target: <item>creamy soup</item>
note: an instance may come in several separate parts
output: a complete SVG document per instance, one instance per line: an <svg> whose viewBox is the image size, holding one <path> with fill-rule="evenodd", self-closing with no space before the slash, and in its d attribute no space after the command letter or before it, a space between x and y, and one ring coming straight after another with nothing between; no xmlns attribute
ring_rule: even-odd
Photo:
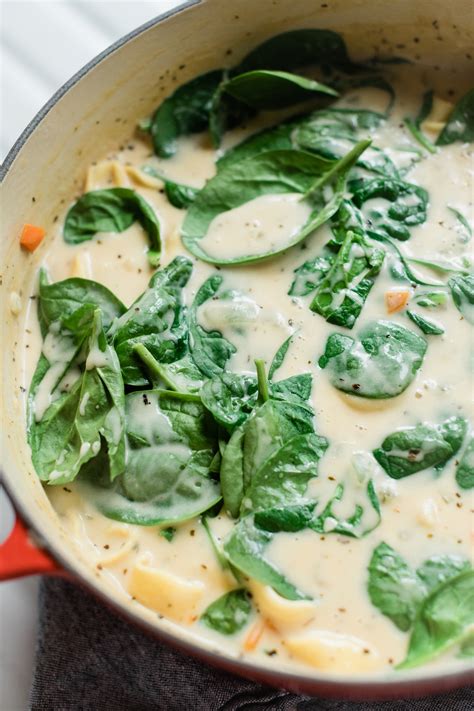
<svg viewBox="0 0 474 711"><path fill-rule="evenodd" d="M232 655L304 672L398 674L400 668L436 665L455 669L472 655L473 602L471 517L473 480L472 379L473 278L471 273L472 171L472 99L460 77L409 65L386 65L382 86L376 71L319 77L340 92L335 98L304 77L255 77L221 86L220 112L236 112L217 150L190 116L195 95L173 96L151 120L151 137L141 131L123 147L90 167L83 192L47 239L38 283L32 284L24 354L25 387L29 387L28 433L33 462L64 528L109 585L124 591L133 607L143 606ZM248 107L278 109L249 116Z"/></svg>

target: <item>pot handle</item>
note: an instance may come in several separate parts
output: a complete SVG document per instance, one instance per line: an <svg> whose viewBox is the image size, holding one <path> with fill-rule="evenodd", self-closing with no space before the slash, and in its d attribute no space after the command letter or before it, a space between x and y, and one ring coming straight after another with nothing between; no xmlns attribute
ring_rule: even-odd
<svg viewBox="0 0 474 711"><path fill-rule="evenodd" d="M45 551L35 543L28 529L15 512L15 523L10 533L4 542L0 544L0 581L12 580L21 577L38 574L63 574L64 572L57 562Z"/></svg>

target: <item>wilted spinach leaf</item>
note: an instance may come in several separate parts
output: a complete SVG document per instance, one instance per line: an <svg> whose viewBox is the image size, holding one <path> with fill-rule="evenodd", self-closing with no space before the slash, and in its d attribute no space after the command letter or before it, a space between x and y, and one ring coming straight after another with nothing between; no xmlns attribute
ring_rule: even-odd
<svg viewBox="0 0 474 711"><path fill-rule="evenodd" d="M450 144L457 141L464 142L470 142L474 141L474 89L471 89L468 93L461 98L456 105L451 113L447 122L437 139L436 144L441 146Z"/></svg>
<svg viewBox="0 0 474 711"><path fill-rule="evenodd" d="M292 133L298 122L294 120L290 120L258 132L250 136L240 143L226 151L216 162L216 166L219 171L226 169L232 165L246 159L268 151L289 150L295 148L292 141Z"/></svg>
<svg viewBox="0 0 474 711"><path fill-rule="evenodd" d="M426 137L422 130L421 125L427 118L431 112L433 103L433 91L429 89L423 96L422 103L418 114L415 119L409 118L405 118L405 124L415 138L421 146L431 153L436 153L436 146Z"/></svg>
<svg viewBox="0 0 474 711"><path fill-rule="evenodd" d="M63 321L85 305L101 310L103 327L107 331L114 319L122 315L126 311L125 307L117 297L103 285L91 280L79 278L71 278L58 282L50 283L46 272L43 267L40 271L39 283L38 315L43 337L53 322Z"/></svg>
<svg viewBox="0 0 474 711"><path fill-rule="evenodd" d="M162 181L164 186L165 193L169 202L178 209L187 209L192 202L194 201L200 189L173 181L165 177L153 167L148 165L142 167L143 172Z"/></svg>
<svg viewBox="0 0 474 711"><path fill-rule="evenodd" d="M209 605L201 617L201 620L209 627L223 634L230 635L234 634L240 630L247 624L252 608L248 593L243 589L237 589L226 593Z"/></svg>
<svg viewBox="0 0 474 711"><path fill-rule="evenodd" d="M327 440L312 433L293 436L274 452L257 468L253 470L248 487L245 492L242 507L244 513L253 512L278 507L291 506L300 501L305 493L309 480L317 476L317 466L328 445Z"/></svg>
<svg viewBox="0 0 474 711"><path fill-rule="evenodd" d="M410 238L410 228L426 221L429 196L425 189L417 185L398 180L379 177L364 183L354 192L353 201L356 206L362 210L366 228L368 235L374 234L405 241ZM381 200L386 200L385 205L381 205ZM375 200L375 205L371 202Z"/></svg>
<svg viewBox="0 0 474 711"><path fill-rule="evenodd" d="M276 371L279 370L283 363L291 343L293 336L293 334L288 337L278 349L271 363L268 373L268 380L272 380L273 377Z"/></svg>
<svg viewBox="0 0 474 711"><path fill-rule="evenodd" d="M425 308L437 308L441 306L445 305L448 299L447 293L443 291L436 291L430 292L419 293L415 295L414 300L416 303L418 305Z"/></svg>
<svg viewBox="0 0 474 711"><path fill-rule="evenodd" d="M385 255L384 250L375 247L363 236L349 231L328 273L317 286L310 308L323 316L328 322L349 328L353 327L361 311L367 297L382 266Z"/></svg>
<svg viewBox="0 0 474 711"><path fill-rule="evenodd" d="M158 107L151 120L150 131L155 152L160 157L167 158L175 154L177 147L177 140L180 136L202 131L207 128L212 100L223 76L223 70L215 70L195 78L180 87Z"/></svg>
<svg viewBox="0 0 474 711"><path fill-rule="evenodd" d="M425 586L428 592L430 592L440 585L464 571L470 568L470 564L468 560L459 556L451 555L435 555L423 562L417 569L417 575Z"/></svg>
<svg viewBox="0 0 474 711"><path fill-rule="evenodd" d="M234 527L224 546L224 550L231 564L245 575L264 584L272 587L281 596L291 600L310 599L301 592L270 562L265 557L265 549L272 539L272 533L256 527L252 516L246 516Z"/></svg>
<svg viewBox="0 0 474 711"><path fill-rule="evenodd" d="M334 260L334 255L329 254L318 256L305 262L294 271L295 276L288 294L294 296L304 296L312 292L318 286L329 271Z"/></svg>
<svg viewBox="0 0 474 711"><path fill-rule="evenodd" d="M468 570L448 580L433 590L423 602L415 620L406 658L398 665L397 669L409 669L429 661L462 640L468 633L474 622L474 570Z"/></svg>
<svg viewBox="0 0 474 711"><path fill-rule="evenodd" d="M289 70L308 65L320 65L325 68L333 67L351 73L366 68L351 62L343 38L337 33L329 30L317 29L299 29L277 35L267 40L253 50L240 62L234 71L239 72L250 71L254 69Z"/></svg>
<svg viewBox="0 0 474 711"><path fill-rule="evenodd" d="M463 489L470 489L474 487L474 437L471 437L466 446L456 469L456 483Z"/></svg>
<svg viewBox="0 0 474 711"><path fill-rule="evenodd" d="M189 348L192 359L201 372L209 378L222 373L228 360L235 352L236 348L217 330L207 331L198 323L197 314L197 309L207 301L215 296L221 286L223 280L222 276L215 274L207 279L199 288L189 312Z"/></svg>
<svg viewBox="0 0 474 711"><path fill-rule="evenodd" d="M183 323L182 290L191 276L192 264L186 257L178 256L165 268L156 272L151 279L148 288L112 326L108 334L112 340L119 356L125 384L142 387L148 384L148 378L141 362L134 350L138 344L143 344L159 363L168 363L177 360L185 354L187 349L187 325Z"/></svg>
<svg viewBox="0 0 474 711"><path fill-rule="evenodd" d="M218 264L238 264L258 261L281 253L299 242L330 218L338 208L341 199L345 176L362 151L366 148L368 142L360 142L351 156L346 156L339 161L327 161L319 157L298 151L270 151L254 156L223 169L205 185L188 211L181 232L184 245L191 253L205 261ZM327 183L337 179L334 195L329 201L315 207L305 225L295 234L289 236L287 242L276 247L271 251L255 252L248 255L223 258L216 257L204 249L201 244L213 219L223 212L233 209L262 195L290 193L314 194Z"/></svg>
<svg viewBox="0 0 474 711"><path fill-rule="evenodd" d="M161 250L160 226L154 211L145 199L130 188L117 187L108 189L91 191L82 195L70 209L67 214L64 227L64 240L70 244L77 244L89 240L98 232L122 232L132 225L135 221L139 222L147 233L150 243L148 258L151 265L155 267L159 265Z"/></svg>
<svg viewBox="0 0 474 711"><path fill-rule="evenodd" d="M282 71L273 71L261 69L257 69L242 74L234 75L222 84L221 90L253 108L260 110L280 109L306 100L319 93L337 97L338 93L332 88L314 80L298 75Z"/></svg>
<svg viewBox="0 0 474 711"><path fill-rule="evenodd" d="M112 347L107 344L102 328L100 311L96 310L89 321L89 333L81 344L84 360L77 363L84 368L70 388L62 391L58 379L66 373L72 362L57 360L62 369L55 370L56 363L43 355L31 386L29 402L29 416L28 439L31 448L33 464L41 480L54 484L63 484L74 480L82 465L98 454L102 446L102 436L107 441L111 478L115 477L123 471L125 463L124 422L124 404L123 383L117 357ZM38 408L39 388L47 389L41 395L42 400L48 396L51 403L43 413ZM76 351L73 343L70 353L74 356ZM61 334L55 333L56 337L61 338Z"/></svg>
<svg viewBox="0 0 474 711"><path fill-rule="evenodd" d="M360 499L355 503L353 513L347 517L340 516L337 511L338 503L342 501L345 493L345 484L338 484L333 496L328 502L321 513L316 513L311 528L321 534L336 533L356 538L360 538L366 535L379 525L381 518L379 502L373 484L370 479L364 492L356 492L353 487L352 494L352 499Z"/></svg>
<svg viewBox="0 0 474 711"><path fill-rule="evenodd" d="M257 398L257 382L255 377L251 375L240 374L225 372L220 375L213 377L205 382L200 394L203 404L212 414L218 423L222 425L227 429L232 431L246 420L255 405Z"/></svg>
<svg viewBox="0 0 474 711"><path fill-rule="evenodd" d="M328 368L331 384L338 389L356 396L376 399L394 397L402 392L410 385L422 363L427 347L426 339L395 323L387 321L369 322L360 330L357 339L334 332L327 340L325 351L318 361L321 368Z"/></svg>
<svg viewBox="0 0 474 711"><path fill-rule="evenodd" d="M454 302L457 308L462 315L469 323L474 324L474 275L457 275L450 278L448 282Z"/></svg>
<svg viewBox="0 0 474 711"><path fill-rule="evenodd" d="M313 512L315 507L315 503L287 505L262 510L255 513L254 518L255 525L259 528L272 533L285 532L298 532L309 527L313 519Z"/></svg>
<svg viewBox="0 0 474 711"><path fill-rule="evenodd" d="M408 309L406 313L409 318L417 325L424 334L429 335L440 335L444 333L444 328L443 328L435 322L422 316L419 314L409 309Z"/></svg>
<svg viewBox="0 0 474 711"><path fill-rule="evenodd" d="M221 497L219 484L208 475L217 445L217 436L214 423L201 403L199 397L170 391L136 391L126 396L126 420L127 438L129 447L126 470L117 480L113 487L104 488L96 483L89 484L89 495L104 515L123 522L141 525L169 525L193 518L217 503Z"/></svg>
<svg viewBox="0 0 474 711"><path fill-rule="evenodd" d="M459 417L452 417L439 424L423 423L411 427L401 428L385 438L381 446L373 452L375 458L391 478L398 479L406 477L430 467L442 468L446 463L460 448L466 433L467 426L466 419Z"/></svg>
<svg viewBox="0 0 474 711"><path fill-rule="evenodd" d="M428 594L447 581L455 577L470 567L469 563L466 559L452 555L436 555L424 561L416 571L411 568L402 557L390 546L382 541L374 550L368 568L369 573L368 590L371 602L401 630L406 631L411 628L421 604Z"/></svg>
<svg viewBox="0 0 474 711"><path fill-rule="evenodd" d="M374 550L368 568L369 573L368 592L372 604L379 609L382 614L390 618L395 625L402 631L408 631L413 623L418 607L426 592L421 580L400 555L390 546L382 542Z"/></svg>
<svg viewBox="0 0 474 711"><path fill-rule="evenodd" d="M448 205L447 208L456 218L458 223L458 227L457 230L463 242L468 242L472 237L472 227L465 215L461 211L454 207Z"/></svg>

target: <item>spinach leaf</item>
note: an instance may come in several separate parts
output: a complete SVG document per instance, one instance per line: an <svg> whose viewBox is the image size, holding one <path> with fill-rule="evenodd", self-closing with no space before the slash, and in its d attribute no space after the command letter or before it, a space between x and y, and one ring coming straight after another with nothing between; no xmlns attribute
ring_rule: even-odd
<svg viewBox="0 0 474 711"><path fill-rule="evenodd" d="M215 70L195 78L180 87L158 107L151 120L150 131L155 152L159 156L163 158L170 158L177 150L177 140L180 136L202 131L207 128L212 100L223 76L223 70Z"/></svg>
<svg viewBox="0 0 474 711"><path fill-rule="evenodd" d="M270 395L273 399L298 402L304 404L310 399L312 388L312 373L302 373L280 381L270 383Z"/></svg>
<svg viewBox="0 0 474 711"><path fill-rule="evenodd" d="M166 267L156 272L151 278L148 288L130 307L124 314L113 323L108 335L112 339L119 358L125 383L133 386L142 387L149 384L141 363L134 350L138 344L143 344L159 363L173 362L183 356L187 349L187 325L183 323L182 290L191 276L192 264L190 260L181 256L176 258Z"/></svg>
<svg viewBox="0 0 474 711"><path fill-rule="evenodd" d="M256 527L253 516L246 516L234 527L224 545L224 550L231 564L245 575L273 588L281 596L291 600L299 600L310 599L296 588L274 565L265 558L265 550L273 537L271 533Z"/></svg>
<svg viewBox="0 0 474 711"><path fill-rule="evenodd" d="M313 411L307 406L294 402L288 402L270 399L255 410L245 424L245 435L243 443L243 478L245 491L249 486L255 473L266 460L286 442L296 435L313 433L314 427L313 421L314 417ZM224 461L227 455L224 451Z"/></svg>
<svg viewBox="0 0 474 711"><path fill-rule="evenodd" d="M252 608L247 591L241 588L226 593L209 605L201 617L201 619L208 627L226 635L232 635L239 631L247 624Z"/></svg>
<svg viewBox="0 0 474 711"><path fill-rule="evenodd" d="M350 74L365 68L350 61L344 41L338 33L329 30L317 29L303 29L291 31L277 35L267 40L249 53L236 68L236 72L246 72L255 69L288 70L309 65L320 65L324 68L334 67Z"/></svg>
<svg viewBox="0 0 474 711"><path fill-rule="evenodd" d="M204 450L192 452L187 456L176 446L158 446L135 450L127 464L127 482L112 489L84 483L86 494L102 513L109 518L130 524L148 526L166 526L176 524L194 518L221 500L219 486L209 475L209 469L213 456L212 451Z"/></svg>
<svg viewBox="0 0 474 711"><path fill-rule="evenodd" d="M381 447L373 451L374 456L379 463L389 476L394 479L400 479L431 467L441 469L446 463L460 448L466 433L467 425L466 420L461 417L452 417L439 424L423 423L415 426L402 428L387 436L382 443Z"/></svg>
<svg viewBox="0 0 474 711"><path fill-rule="evenodd" d="M440 291L436 291L432 292L427 292L419 293L415 295L414 300L418 306L426 308L437 308L446 304L448 298L446 292Z"/></svg>
<svg viewBox="0 0 474 711"><path fill-rule="evenodd" d="M260 110L280 109L306 100L316 93L337 96L338 92L330 87L308 78L298 75L282 71L273 71L258 69L233 76L223 83L222 90L242 102Z"/></svg>
<svg viewBox="0 0 474 711"><path fill-rule="evenodd" d="M282 365L292 341L293 334L287 338L279 348L276 353L271 363L268 374L268 379L271 381L275 373Z"/></svg>
<svg viewBox="0 0 474 711"><path fill-rule="evenodd" d="M244 513L272 508L289 506L299 502L306 490L309 480L317 476L317 465L328 446L327 440L312 433L294 436L275 451L258 467L252 473L249 485L245 493L242 507Z"/></svg>
<svg viewBox="0 0 474 711"><path fill-rule="evenodd" d="M241 425L234 430L230 439L225 448L222 458L220 473L220 480L225 509L233 518L238 518L244 494L244 475L243 470L244 452L243 450L245 431L244 425Z"/></svg>
<svg viewBox="0 0 474 711"><path fill-rule="evenodd" d="M457 466L456 473L456 483L463 489L470 489L474 487L474 437L471 436Z"/></svg>
<svg viewBox="0 0 474 711"><path fill-rule="evenodd" d="M419 144L429 152L434 154L436 151L436 146L426 137L421 128L421 124L425 121L431 112L433 103L433 91L429 89L423 96L422 103L417 117L414 119L408 117L404 119L405 124Z"/></svg>
<svg viewBox="0 0 474 711"><path fill-rule="evenodd" d="M410 265L410 258L404 256L395 243L385 236L371 232L370 237L375 240L381 242L385 245L388 245L395 254L395 262L392 262L390 270L394 278L408 281L413 284L425 286L444 287L445 285L441 282L426 281L417 275L412 269Z"/></svg>
<svg viewBox="0 0 474 711"><path fill-rule="evenodd" d="M179 183L166 178L153 167L148 165L144 165L141 170L147 174L157 178L163 182L165 193L169 202L178 209L187 209L189 206L195 199L200 189Z"/></svg>
<svg viewBox="0 0 474 711"><path fill-rule="evenodd" d="M367 147L367 142L361 142L351 154L336 162L327 161L319 157L298 151L271 151L257 155L223 169L205 185L188 211L181 232L184 246L194 255L208 262L219 264L238 264L258 261L280 254L303 239L331 217L337 209L342 198L345 176L362 151ZM312 212L308 220L297 233L288 237L288 241L270 251L256 251L248 255L225 258L219 258L206 251L200 244L205 236L213 219L223 212L231 210L264 194L302 193L304 197L317 192L326 184L337 178L333 198L324 204L318 205Z"/></svg>
<svg viewBox="0 0 474 711"><path fill-rule="evenodd" d="M471 89L468 93L461 98L456 105L451 113L447 122L437 139L436 144L440 146L447 145L457 141L464 142L470 142L474 141L474 89Z"/></svg>
<svg viewBox="0 0 474 711"><path fill-rule="evenodd" d="M170 543L172 542L177 530L176 528L170 526L160 530L160 535L166 540Z"/></svg>
<svg viewBox="0 0 474 711"><path fill-rule="evenodd" d="M383 178L374 178L373 180L365 182L354 192L353 201L357 208L361 208L369 236L375 234L404 241L410 238L410 227L420 224L426 221L429 196L426 190L419 186L399 180ZM381 205L381 200L386 200L385 205ZM371 201L376 201L375 206Z"/></svg>
<svg viewBox="0 0 474 711"><path fill-rule="evenodd" d="M213 517L210 512L212 509L201 516L201 522L207 534L209 542L217 560L222 570L230 570L238 582L240 582L240 575L232 570L228 560L223 551L220 541L213 532L208 519ZM218 505L222 509L221 502L220 501Z"/></svg>
<svg viewBox="0 0 474 711"><path fill-rule="evenodd" d="M238 517L244 495L252 480L253 475L265 461L287 441L299 434L309 434L313 432L313 412L308 406L297 402L290 402L271 398L252 411L251 415L245 422L235 429L223 453L220 476L225 508L232 516Z"/></svg>
<svg viewBox="0 0 474 711"><path fill-rule="evenodd" d="M374 130L380 126L385 119L384 115L373 111L362 109L362 110L338 108L329 108L314 112L296 127L294 138L295 144L303 150L322 152L325 157L331 158L340 157L340 149L338 145L338 140L355 138L360 137L360 132Z"/></svg>
<svg viewBox="0 0 474 711"><path fill-rule="evenodd" d="M318 154L326 159L335 160L342 158L344 154L351 150L358 139L365 137L366 132L376 128L384 120L384 116L375 112L364 110L341 109L329 108L290 118L284 122L263 130L252 135L226 152L217 162L218 170L267 151L295 149ZM358 159L357 164L367 170L397 177L397 172L392 162L377 149L370 148Z"/></svg>
<svg viewBox="0 0 474 711"><path fill-rule="evenodd" d="M371 602L401 630L406 632L412 626L418 608L426 592L421 580L405 561L391 546L383 542L374 549L368 568L369 574L368 591Z"/></svg>
<svg viewBox="0 0 474 711"><path fill-rule="evenodd" d="M236 348L218 330L206 331L197 321L197 309L210 299L214 298L222 284L223 279L220 275L216 274L207 279L198 290L189 313L189 346L190 354L195 364L204 375L209 378L222 373L229 358L236 352Z"/></svg>
<svg viewBox="0 0 474 711"><path fill-rule="evenodd" d="M225 372L206 381L203 386L200 393L201 399L204 405L212 414L217 422L230 431L232 431L246 420L255 405L257 398L257 382L255 376Z"/></svg>
<svg viewBox="0 0 474 711"><path fill-rule="evenodd" d="M338 159L351 150L356 142L366 136L367 131L372 131L380 125L384 119L384 115L366 110L359 110L330 108L313 112L308 118L300 120L296 125L292 137L294 148L318 154L325 158L334 160ZM384 152L371 145L360 157L350 175L350 189L359 188L364 181L374 177L373 173L385 177L398 178L398 172L394 164Z"/></svg>
<svg viewBox="0 0 474 711"><path fill-rule="evenodd" d="M55 364L43 356L34 378L30 394L28 440L31 448L33 464L41 480L54 484L63 484L74 480L81 467L100 451L102 444L102 435L106 439L109 449L110 473L112 478L121 473L125 465L123 386L118 360L112 347L107 344L102 328L100 310L95 310L88 335L85 341L85 368L68 390L61 391L58 379L68 370L70 363L58 360L61 372L55 371ZM47 389L51 402L44 413L34 409L34 398L40 387ZM77 353L73 344L72 353Z"/></svg>
<svg viewBox="0 0 474 711"><path fill-rule="evenodd" d="M266 531L274 533L283 532L298 532L309 527L313 519L313 512L315 507L315 503L287 505L284 506L266 509L256 512L254 516L254 521L256 526Z"/></svg>
<svg viewBox="0 0 474 711"><path fill-rule="evenodd" d="M64 240L70 244L78 244L89 240L98 232L123 232L136 221L140 223L147 234L150 242L148 257L150 263L154 268L160 264L161 248L160 225L155 213L147 201L132 189L120 187L93 191L83 194L69 210L66 217L64 228Z"/></svg>
<svg viewBox="0 0 474 711"><path fill-rule="evenodd" d="M198 394L203 384L203 376L188 352L181 359L168 363L157 363L154 358L153 366L154 372L153 383L159 386L184 393L191 393ZM134 349L142 357L144 356L138 351L142 348L141 344Z"/></svg>
<svg viewBox="0 0 474 711"><path fill-rule="evenodd" d="M335 258L332 254L318 256L305 262L294 271L295 276L289 291L288 295L302 297L314 291L329 271Z"/></svg>
<svg viewBox="0 0 474 711"><path fill-rule="evenodd" d="M364 504L356 501L353 513L344 519L337 512L338 503L344 498L345 484L338 484L333 496L328 502L321 513L316 515L310 527L321 534L336 533L356 538L360 538L368 534L379 525L381 518L379 502L373 484L370 479L364 493ZM358 492L352 491L353 498L358 499Z"/></svg>
<svg viewBox="0 0 474 711"><path fill-rule="evenodd" d="M390 321L379 321L366 324L359 332L357 339L337 333L331 334L327 341L325 351L318 361L321 368L328 368L330 381L334 387L356 396L377 399L394 397L402 392L410 385L422 363L427 347L426 340L404 327Z"/></svg>
<svg viewBox="0 0 474 711"><path fill-rule="evenodd" d="M215 149L220 147L223 135L228 130L248 120L255 114L255 110L250 106L233 97L225 92L225 88L228 78L228 71L223 74L223 80L215 93L211 104L209 116L209 131L212 143Z"/></svg>
<svg viewBox="0 0 474 711"><path fill-rule="evenodd" d="M438 587L470 567L469 562L461 557L452 555L437 555L427 559L415 572L391 546L383 542L374 549L368 569L369 573L368 590L371 602L401 630L406 631L410 629L416 617L418 611L426 596Z"/></svg>
<svg viewBox="0 0 474 711"><path fill-rule="evenodd" d="M216 166L218 171L229 168L230 166L246 159L268 151L289 150L293 149L292 133L297 122L291 119L290 120L258 132L250 136L240 143L226 151L216 162Z"/></svg>
<svg viewBox="0 0 474 711"><path fill-rule="evenodd" d="M102 513L110 518L139 525L157 525L166 526L193 518L217 503L221 498L219 485L209 474L217 441L214 423L201 403L199 397L170 391L149 391L130 393L126 398L127 441L129 446L126 469L113 488L102 488L95 481L89 487L90 495Z"/></svg>
<svg viewBox="0 0 474 711"><path fill-rule="evenodd" d="M472 227L468 220L462 212L456 208L448 205L447 208L456 218L458 222L458 232L463 242L468 242L472 237Z"/></svg>
<svg viewBox="0 0 474 711"><path fill-rule="evenodd" d="M470 563L466 559L459 556L449 555L435 555L426 560L417 570L417 575L424 584L428 592L430 592L440 585L464 571L470 568Z"/></svg>
<svg viewBox="0 0 474 711"><path fill-rule="evenodd" d="M413 311L409 309L406 312L408 317L417 325L424 334L429 335L440 335L444 333L444 328L443 328L435 322L420 315Z"/></svg>
<svg viewBox="0 0 474 711"><path fill-rule="evenodd" d="M70 316L80 308L87 305L95 309L100 308L104 330L108 329L113 321L125 312L125 307L117 297L103 285L91 280L79 278L71 278L55 283L50 283L45 269L41 267L39 278L39 288L38 315L43 337L53 322L62 321Z"/></svg>
<svg viewBox="0 0 474 711"><path fill-rule="evenodd" d="M454 303L461 314L469 323L474 324L474 275L469 275L465 276L461 275L457 275L450 278L448 282Z"/></svg>
<svg viewBox="0 0 474 711"><path fill-rule="evenodd" d="M470 628L474 623L474 570L468 570L452 578L434 589L423 602L416 617L409 644L407 656L396 668L400 669L409 669L429 661L462 640L468 633Z"/></svg>
<svg viewBox="0 0 474 711"><path fill-rule="evenodd" d="M317 286L310 308L324 317L328 322L348 328L352 328L360 313L367 297L382 266L385 255L384 250L376 248L363 236L349 231L329 271Z"/></svg>

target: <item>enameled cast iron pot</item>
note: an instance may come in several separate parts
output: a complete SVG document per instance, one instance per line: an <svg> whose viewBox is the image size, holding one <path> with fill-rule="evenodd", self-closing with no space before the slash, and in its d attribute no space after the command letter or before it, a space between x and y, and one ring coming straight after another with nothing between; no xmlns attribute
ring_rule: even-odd
<svg viewBox="0 0 474 711"><path fill-rule="evenodd" d="M472 18L469 0L391 0L328 0L324 3L311 0L192 0L129 34L89 63L53 96L19 138L7 157L2 172L2 231L0 243L3 299L0 320L3 329L2 460L4 483L20 516L0 555L0 580L35 573L64 574L87 588L126 618L160 640L213 665L274 686L308 694L353 699L397 698L437 693L466 685L470 679L467 671L435 675L425 669L386 676L375 681L362 677L328 677L314 671L298 674L279 671L277 667L263 667L225 656L209 643L198 643L167 621L127 605L126 598L110 588L73 547L49 503L32 466L25 442L25 420L21 386L22 313L14 319L9 308L9 294L13 289L27 298L35 267L31 256L20 250L18 242L21 226L26 222L49 227L80 186L87 166L132 134L137 119L147 115L163 98L160 88L165 86L167 92L196 75L229 62L228 52L232 49L232 63L267 37L292 29L318 27L341 31L354 59L399 55L431 65L455 66L462 71L471 71Z"/></svg>

